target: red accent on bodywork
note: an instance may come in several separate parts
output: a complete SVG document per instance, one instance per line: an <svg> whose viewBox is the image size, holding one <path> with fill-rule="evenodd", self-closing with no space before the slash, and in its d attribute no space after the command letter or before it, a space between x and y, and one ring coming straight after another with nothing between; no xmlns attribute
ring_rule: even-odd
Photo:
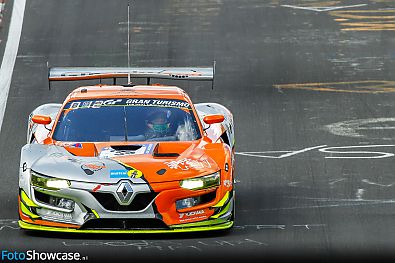
<svg viewBox="0 0 395 263"><path fill-rule="evenodd" d="M101 187L101 185L97 185L96 187L91 190L94 192L98 191Z"/></svg>

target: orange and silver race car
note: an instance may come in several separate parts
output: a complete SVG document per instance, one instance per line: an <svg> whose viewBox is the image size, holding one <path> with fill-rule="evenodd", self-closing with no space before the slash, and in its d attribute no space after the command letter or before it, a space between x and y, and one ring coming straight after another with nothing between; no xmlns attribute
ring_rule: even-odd
<svg viewBox="0 0 395 263"><path fill-rule="evenodd" d="M24 229L50 231L112 233L154 233L199 231L228 229L233 226L235 205L234 184L234 130L232 113L225 107L216 103L202 103L194 104L184 90L175 86L149 85L151 79L213 80L213 68L49 68L49 81L60 81L113 78L115 83L108 85L83 86L72 91L62 104L46 104L38 107L29 115L26 145L22 147L19 176L19 226ZM116 85L116 78L147 78L147 85Z"/></svg>

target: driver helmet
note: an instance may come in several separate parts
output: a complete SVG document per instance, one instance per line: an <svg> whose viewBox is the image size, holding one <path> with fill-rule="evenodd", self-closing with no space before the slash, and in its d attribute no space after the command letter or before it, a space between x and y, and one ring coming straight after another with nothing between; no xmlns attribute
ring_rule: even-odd
<svg viewBox="0 0 395 263"><path fill-rule="evenodd" d="M171 111L169 110L160 109L154 111L149 114L147 122L147 126L152 130L155 132L160 133L164 133L168 131L170 127L170 121Z"/></svg>

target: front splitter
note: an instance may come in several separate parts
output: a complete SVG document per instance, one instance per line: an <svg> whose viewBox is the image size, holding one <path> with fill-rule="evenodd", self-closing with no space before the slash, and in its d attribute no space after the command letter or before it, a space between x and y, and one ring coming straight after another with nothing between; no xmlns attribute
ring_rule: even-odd
<svg viewBox="0 0 395 263"><path fill-rule="evenodd" d="M34 230L56 232L83 233L114 234L120 233L131 234L148 233L146 234L163 233L172 233L191 232L210 231L219 230L223 230L228 229L232 227L234 223L233 221L223 223L214 225L195 227L187 227L183 228L179 227L172 229L135 229L131 230L117 229L100 229L96 230L86 229L77 229L56 227L52 227L32 224L24 222L20 220L18 222L19 226L23 229L30 230Z"/></svg>

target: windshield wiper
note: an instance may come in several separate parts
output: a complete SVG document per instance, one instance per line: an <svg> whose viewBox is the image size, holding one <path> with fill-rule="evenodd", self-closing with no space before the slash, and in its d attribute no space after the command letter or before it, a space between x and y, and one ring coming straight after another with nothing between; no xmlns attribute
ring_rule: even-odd
<svg viewBox="0 0 395 263"><path fill-rule="evenodd" d="M123 106L124 114L124 122L125 138L126 143L128 140L128 136L127 123L126 108L127 107Z"/></svg>

